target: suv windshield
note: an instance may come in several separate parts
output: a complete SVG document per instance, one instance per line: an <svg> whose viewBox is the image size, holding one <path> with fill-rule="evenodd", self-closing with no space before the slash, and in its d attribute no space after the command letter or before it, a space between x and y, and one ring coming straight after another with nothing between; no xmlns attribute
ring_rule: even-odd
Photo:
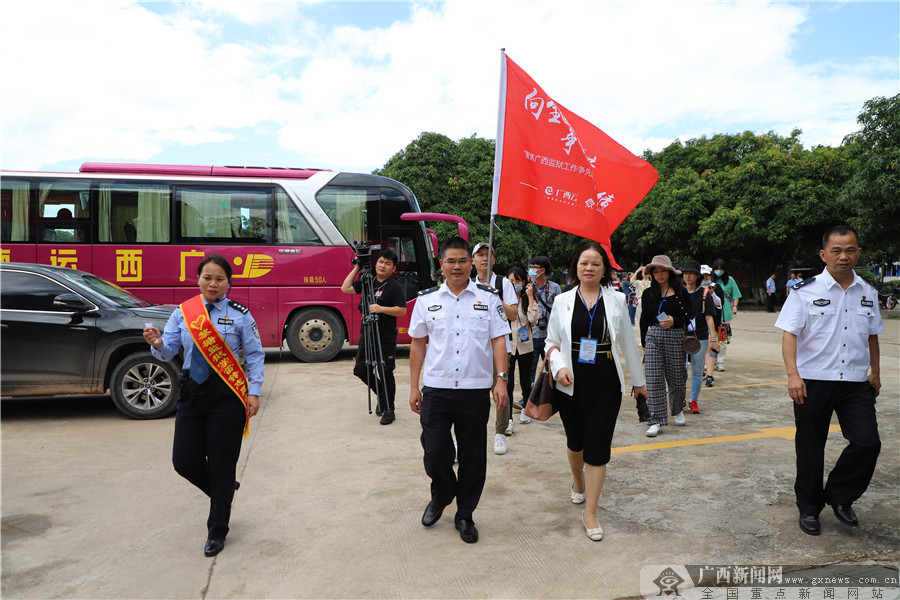
<svg viewBox="0 0 900 600"><path fill-rule="evenodd" d="M68 279L101 295L109 301L118 306L129 308L133 308L151 306L151 304L138 296L110 282L104 280L92 275L76 272L62 272L60 274Z"/></svg>

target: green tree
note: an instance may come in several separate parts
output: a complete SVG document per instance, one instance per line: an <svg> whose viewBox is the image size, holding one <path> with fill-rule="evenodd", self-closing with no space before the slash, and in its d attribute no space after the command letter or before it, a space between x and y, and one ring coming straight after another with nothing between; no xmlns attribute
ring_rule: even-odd
<svg viewBox="0 0 900 600"><path fill-rule="evenodd" d="M897 261L900 256L900 94L889 98L877 97L866 102L857 120L861 129L845 138L843 145L849 152L856 166L855 172L844 185L840 193L840 201L851 208L850 224L860 231L865 253L862 260L880 263Z"/></svg>

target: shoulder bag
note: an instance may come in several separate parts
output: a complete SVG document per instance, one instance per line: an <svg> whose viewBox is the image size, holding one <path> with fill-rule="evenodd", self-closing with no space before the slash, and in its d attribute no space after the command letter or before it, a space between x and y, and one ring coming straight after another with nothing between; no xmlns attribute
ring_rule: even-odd
<svg viewBox="0 0 900 600"><path fill-rule="evenodd" d="M557 349L554 345L546 354L537 377L533 388L527 402L524 412L526 416L539 421L546 421L558 411L555 401L555 386L549 368L549 357L551 352Z"/></svg>

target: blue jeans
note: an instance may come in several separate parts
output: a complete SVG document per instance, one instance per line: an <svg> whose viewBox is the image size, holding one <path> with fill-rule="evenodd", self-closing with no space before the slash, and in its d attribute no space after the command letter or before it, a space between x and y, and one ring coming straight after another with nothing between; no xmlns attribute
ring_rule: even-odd
<svg viewBox="0 0 900 600"><path fill-rule="evenodd" d="M698 353L690 355L691 385L691 391L690 402L697 401L703 384L703 371L706 352L708 348L709 340L704 339L700 341L701 348Z"/></svg>
<svg viewBox="0 0 900 600"><path fill-rule="evenodd" d="M541 338L533 337L533 357L531 371L531 381L533 386L536 375L536 371L539 360L545 356L544 350L546 338Z"/></svg>
<svg viewBox="0 0 900 600"><path fill-rule="evenodd" d="M630 303L629 302L628 308L631 324L634 328L635 325L635 321L636 313L637 306Z"/></svg>

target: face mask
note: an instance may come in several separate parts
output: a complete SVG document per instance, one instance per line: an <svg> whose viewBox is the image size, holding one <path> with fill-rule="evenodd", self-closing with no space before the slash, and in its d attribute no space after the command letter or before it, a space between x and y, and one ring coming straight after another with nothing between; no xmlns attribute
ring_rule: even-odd
<svg viewBox="0 0 900 600"><path fill-rule="evenodd" d="M536 268L529 268L528 271L528 276L533 279L538 277L538 269Z"/></svg>
<svg viewBox="0 0 900 600"><path fill-rule="evenodd" d="M522 284L514 284L514 289L516 293L521 293L523 286Z"/></svg>
<svg viewBox="0 0 900 600"><path fill-rule="evenodd" d="M724 270L715 270L714 273L717 277L722 277L720 276L724 275Z"/></svg>
<svg viewBox="0 0 900 600"><path fill-rule="evenodd" d="M705 280L701 282L702 287L703 286L707 286L712 282Z"/></svg>

